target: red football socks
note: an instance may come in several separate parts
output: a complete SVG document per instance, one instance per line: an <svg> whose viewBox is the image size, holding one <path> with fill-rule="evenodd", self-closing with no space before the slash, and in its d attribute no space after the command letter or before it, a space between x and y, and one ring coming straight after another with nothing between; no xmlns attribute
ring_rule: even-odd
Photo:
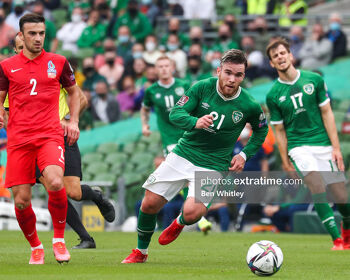
<svg viewBox="0 0 350 280"><path fill-rule="evenodd" d="M64 238L64 232L66 223L67 207L67 199L66 192L65 188L63 188L59 191L48 191L49 196L48 203L48 209L51 215L53 224L54 232L54 238Z"/></svg>
<svg viewBox="0 0 350 280"><path fill-rule="evenodd" d="M36 229L36 217L31 204L26 208L21 210L16 207L15 206L15 211L18 223L25 237L28 241L29 242L31 247L36 247L40 245L41 243L38 237Z"/></svg>

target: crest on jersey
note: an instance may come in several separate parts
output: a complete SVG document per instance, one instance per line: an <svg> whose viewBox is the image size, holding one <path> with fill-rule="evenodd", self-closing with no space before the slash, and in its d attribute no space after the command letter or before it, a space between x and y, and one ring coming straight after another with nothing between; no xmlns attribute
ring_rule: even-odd
<svg viewBox="0 0 350 280"><path fill-rule="evenodd" d="M180 106L183 106L188 102L189 98L189 97L184 95L184 96L181 97L176 104Z"/></svg>
<svg viewBox="0 0 350 280"><path fill-rule="evenodd" d="M243 116L243 113L239 111L234 111L232 114L232 118L234 123L237 123L242 120Z"/></svg>
<svg viewBox="0 0 350 280"><path fill-rule="evenodd" d="M311 82L310 84L307 84L303 86L304 92L308 94L309 95L311 95L314 91L314 86Z"/></svg>
<svg viewBox="0 0 350 280"><path fill-rule="evenodd" d="M157 99L161 98L161 93L156 93L155 96Z"/></svg>
<svg viewBox="0 0 350 280"><path fill-rule="evenodd" d="M178 96L182 96L184 93L185 92L183 87L177 87L176 89L175 87L175 92Z"/></svg>
<svg viewBox="0 0 350 280"><path fill-rule="evenodd" d="M48 75L48 78L56 78L57 70L56 72L55 66L51 60L48 63L48 67L47 71Z"/></svg>

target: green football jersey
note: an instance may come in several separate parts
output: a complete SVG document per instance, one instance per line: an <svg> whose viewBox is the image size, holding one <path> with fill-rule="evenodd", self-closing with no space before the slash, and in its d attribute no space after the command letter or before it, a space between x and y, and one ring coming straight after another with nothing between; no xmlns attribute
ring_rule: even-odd
<svg viewBox="0 0 350 280"><path fill-rule="evenodd" d="M285 129L288 143L288 150L297 147L305 145L316 146L326 146L331 145L328 135L324 126L320 111L320 107L327 104L330 100L327 93L326 86L322 77L315 73L307 71L298 70L298 75L294 82L285 82L278 79L268 94L266 100L267 105L269 109L271 118L271 124L283 124Z"/></svg>
<svg viewBox="0 0 350 280"><path fill-rule="evenodd" d="M237 94L231 98L225 98L218 90L218 78L208 78L193 85L179 101L170 113L170 119L173 123L186 131L173 151L176 154L188 160L197 166L219 171L227 171L233 156L233 152L234 146L241 132L247 123L250 123L253 129L253 134L243 151L248 159L254 155L259 149L263 143L268 130L266 119L261 107L246 90L239 88ZM195 129L196 121L201 117L210 114L213 116L213 125L207 129Z"/></svg>
<svg viewBox="0 0 350 280"><path fill-rule="evenodd" d="M158 126L161 136L163 147L165 148L169 145L176 144L183 134L184 132L183 130L175 126L170 122L169 117L169 113L176 103L182 97L189 87L188 82L183 80L177 79L175 77L174 82L167 86L162 85L159 81L150 86L146 91L143 101L143 106L150 108L153 107L157 117L157 122Z"/></svg>

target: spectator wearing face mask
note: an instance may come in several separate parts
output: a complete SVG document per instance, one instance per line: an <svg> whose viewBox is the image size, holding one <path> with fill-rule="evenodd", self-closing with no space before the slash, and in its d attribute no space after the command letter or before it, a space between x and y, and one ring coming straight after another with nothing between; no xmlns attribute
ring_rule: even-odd
<svg viewBox="0 0 350 280"><path fill-rule="evenodd" d="M96 83L95 94L91 101L91 108L92 114L94 121L99 121L105 123L111 123L115 122L121 118L121 114L118 102L114 97L109 91L108 85L105 81L100 81Z"/></svg>
<svg viewBox="0 0 350 280"><path fill-rule="evenodd" d="M156 5L154 0L141 0L140 9L141 12L146 15L150 22L153 28L154 26L155 28L156 20L157 16L159 16L161 11L160 10L158 6Z"/></svg>
<svg viewBox="0 0 350 280"><path fill-rule="evenodd" d="M119 27L118 31L117 42L117 52L118 56L122 57L124 61L124 67L125 65L129 65L131 64L133 59L132 52L133 42L130 34L130 30L128 26L123 25Z"/></svg>
<svg viewBox="0 0 350 280"><path fill-rule="evenodd" d="M135 109L136 111L140 110L144 95L147 88L157 81L158 78L157 75L156 69L154 64L147 64L146 67L145 74L146 80L143 84L141 88L136 95L134 99Z"/></svg>
<svg viewBox="0 0 350 280"><path fill-rule="evenodd" d="M134 80L132 76L126 76L123 78L122 85L122 91L116 96L116 100L117 100L120 107L121 112L123 113L127 113L129 116L133 114L135 110L135 98L137 94L137 93Z"/></svg>
<svg viewBox="0 0 350 280"><path fill-rule="evenodd" d="M77 43L78 47L81 48L94 48L96 53L103 53L103 50L102 43L106 36L106 25L100 23L100 19L99 12L96 10L91 10L88 21L87 26L83 31Z"/></svg>
<svg viewBox="0 0 350 280"><path fill-rule="evenodd" d="M231 34L232 41L240 43L241 39L241 36L238 30L237 29L237 20L235 16L231 14L227 14L224 18L224 23L229 26L229 27Z"/></svg>
<svg viewBox="0 0 350 280"><path fill-rule="evenodd" d="M218 39L216 43L213 48L223 52L230 49L235 49L239 48L239 42L234 41L232 40L232 36L230 28L227 24L223 23L225 24L220 25L218 32Z"/></svg>
<svg viewBox="0 0 350 280"><path fill-rule="evenodd" d="M293 59L293 63L295 66L299 66L300 64L300 56L299 54L302 47L304 43L304 32L302 27L300 26L292 26L290 29L289 35L290 43L290 50L293 55L294 61Z"/></svg>
<svg viewBox="0 0 350 280"><path fill-rule="evenodd" d="M62 42L62 50L67 50L71 51L75 54L77 53L78 49L77 42L86 26L87 26L82 17L83 13L82 9L78 7L73 10L71 18L71 22L69 22L63 25L61 29L57 32L57 39Z"/></svg>
<svg viewBox="0 0 350 280"><path fill-rule="evenodd" d="M24 0L15 0L13 1L14 9L6 18L5 22L9 25L17 32L19 32L19 21L22 16L29 12L25 8L25 4Z"/></svg>
<svg viewBox="0 0 350 280"><path fill-rule="evenodd" d="M180 78L184 78L187 70L187 58L186 54L183 50L179 48L179 40L178 36L174 34L170 34L168 38L167 45L168 52L166 54L168 57L176 63L176 70Z"/></svg>
<svg viewBox="0 0 350 280"><path fill-rule="evenodd" d="M199 26L192 26L190 29L189 35L191 43L191 45L196 44L200 44L204 53L205 53L208 51L208 47L205 42L203 36L203 31L201 27Z"/></svg>
<svg viewBox="0 0 350 280"><path fill-rule="evenodd" d="M191 55L193 56L188 56L188 67L185 78L188 82L188 83L192 85L196 83L196 82L205 78L208 77L207 73L203 73L202 66L202 61L201 57L196 55Z"/></svg>
<svg viewBox="0 0 350 280"><path fill-rule="evenodd" d="M142 58L138 58L134 59L133 65L132 70L133 68L133 73L132 77L134 77L135 81L135 86L137 91L141 89L143 84L146 82L145 72L146 70L146 64L143 58L141 57Z"/></svg>
<svg viewBox="0 0 350 280"><path fill-rule="evenodd" d="M255 48L261 52L265 52L266 47L268 44L271 36L268 32L268 26L266 21L264 17L259 16L254 19L255 20L250 23L249 24L248 29L253 32L254 32Z"/></svg>
<svg viewBox="0 0 350 280"><path fill-rule="evenodd" d="M342 18L340 14L338 13L332 13L329 18L329 30L326 34L326 36L333 44L332 60L336 59L338 57L346 56L347 54L347 38L343 31L342 30Z"/></svg>
<svg viewBox="0 0 350 280"><path fill-rule="evenodd" d="M152 31L152 27L150 22L148 18L143 14L139 11L138 4L138 0L129 0L126 13L119 17L115 25L114 29L116 34L119 27L125 25L130 28L130 32L137 42L143 42L147 35L149 35Z"/></svg>
<svg viewBox="0 0 350 280"><path fill-rule="evenodd" d="M188 36L180 30L180 20L177 18L173 18L170 18L168 24L168 33L164 35L161 39L161 48L166 49L167 42L170 35L175 35L178 37L179 43L179 48L180 48L187 51L188 48L190 44L190 40Z"/></svg>
<svg viewBox="0 0 350 280"><path fill-rule="evenodd" d="M145 50L142 55L142 56L146 63L151 64L155 64L156 60L163 54L159 51L158 46L157 38L156 36L152 34L153 35L148 35L145 40Z"/></svg>
<svg viewBox="0 0 350 280"><path fill-rule="evenodd" d="M247 56L248 66L245 73L245 77L249 79L249 80L253 80L261 76L262 76L262 71L261 71L264 64L264 57L263 53L255 48L255 42L253 38L249 36L245 36L242 38L241 45L242 49L246 54Z"/></svg>
<svg viewBox="0 0 350 280"><path fill-rule="evenodd" d="M16 31L9 25L4 21L5 19L5 13L4 9L0 8L0 48L3 48L9 46L11 41L15 36L16 35Z"/></svg>
<svg viewBox="0 0 350 280"><path fill-rule="evenodd" d="M105 65L101 66L98 72L101 76L105 77L111 90L115 90L116 88L116 83L120 80L122 76L124 71L124 67L123 65L116 62L116 57L117 59L116 53L112 51L111 51L104 53L105 61Z"/></svg>
<svg viewBox="0 0 350 280"><path fill-rule="evenodd" d="M95 70L94 64L94 60L92 57L88 57L84 59L82 63L83 71L83 75L85 76L85 80L82 87L92 92L95 89L96 83L100 81L105 81L103 82L107 83L106 79L102 76Z"/></svg>
<svg viewBox="0 0 350 280"><path fill-rule="evenodd" d="M114 40L110 38L106 38L103 43L103 48L104 52L102 53L110 52L114 52L116 55L117 53L117 49L116 44ZM104 54L99 54L95 56L94 64L96 69L99 70L101 67L102 66L106 64L105 58ZM118 56L117 55L114 62L119 64L124 65L124 61L122 57Z"/></svg>

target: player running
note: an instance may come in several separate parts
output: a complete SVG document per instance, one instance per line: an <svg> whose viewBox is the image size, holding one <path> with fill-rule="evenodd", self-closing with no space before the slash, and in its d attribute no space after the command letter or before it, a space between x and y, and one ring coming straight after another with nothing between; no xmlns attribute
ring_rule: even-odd
<svg viewBox="0 0 350 280"><path fill-rule="evenodd" d="M151 174L143 186L146 190L138 217L138 246L122 263L142 263L146 261L148 254L148 247L155 228L157 214L163 206L177 194L189 182L189 193L181 213L171 225L163 231L159 238L159 243L165 245L175 240L181 232L185 225L193 224L206 214L209 203L200 201L194 198L195 192L194 186L195 176L195 171L242 171L246 161L258 151L264 141L268 130L265 116L260 106L240 85L244 78L247 65L247 59L243 52L233 49L226 52L221 59L220 66L217 70L218 78L211 78L198 82L187 91L186 95L182 96L170 113L170 121L182 129L186 131L177 145L162 164ZM241 153L232 158L232 153L235 143L244 127L248 122L252 125L253 133L248 143Z"/></svg>
<svg viewBox="0 0 350 280"><path fill-rule="evenodd" d="M65 189L63 185L64 161L64 140L59 118L59 101L60 83L66 89L70 97L69 108L71 117L66 129L68 145L74 144L79 137L79 90L76 84L73 72L67 60L62 56L45 52L43 46L45 35L45 18L35 14L27 14L20 19L20 38L24 41L25 48L20 54L0 62L0 101L2 105L8 92L11 111L9 117L7 130L8 134L7 162L5 186L12 189L14 197L16 217L21 228L32 249L30 264L44 264L44 253L43 246L38 237L36 229L36 218L31 205L31 188L35 181L35 164L37 164L41 172L48 182L48 208L51 215L54 229L53 249L56 260L61 263L70 261L70 255L65 245L64 238L67 210L67 198ZM0 126L3 126L5 111L1 105L0 110Z"/></svg>
<svg viewBox="0 0 350 280"><path fill-rule="evenodd" d="M157 119L158 128L161 136L163 146L164 156L168 155L176 145L179 139L183 136L184 130L171 123L169 119L169 115L171 110L188 89L190 85L186 81L173 77L174 64L169 57L163 56L157 59L155 66L157 74L159 80L146 90L141 111L142 132L144 136L149 136L151 133L149 125L149 117L151 108L154 108ZM203 216L197 225L202 232L207 233L211 228L211 223ZM187 192L184 192L186 197Z"/></svg>
<svg viewBox="0 0 350 280"><path fill-rule="evenodd" d="M305 182L312 194L315 209L325 227L331 236L334 244L331 250L341 250L350 248L350 204L348 204L348 197L344 182L345 178L339 171L344 171L344 165L339 143L334 117L324 81L321 76L315 73L296 69L292 63L293 57L286 39L278 38L269 44L266 51L269 58L271 66L277 70L279 77L268 94L266 100L271 116L271 123L276 129L276 139L281 157L283 169L287 171L300 171L304 177ZM328 204L323 176L318 171L335 171L337 176L330 181L330 178L324 178L329 185L337 201L337 208L343 217L342 224L342 239L335 222L333 210Z"/></svg>

